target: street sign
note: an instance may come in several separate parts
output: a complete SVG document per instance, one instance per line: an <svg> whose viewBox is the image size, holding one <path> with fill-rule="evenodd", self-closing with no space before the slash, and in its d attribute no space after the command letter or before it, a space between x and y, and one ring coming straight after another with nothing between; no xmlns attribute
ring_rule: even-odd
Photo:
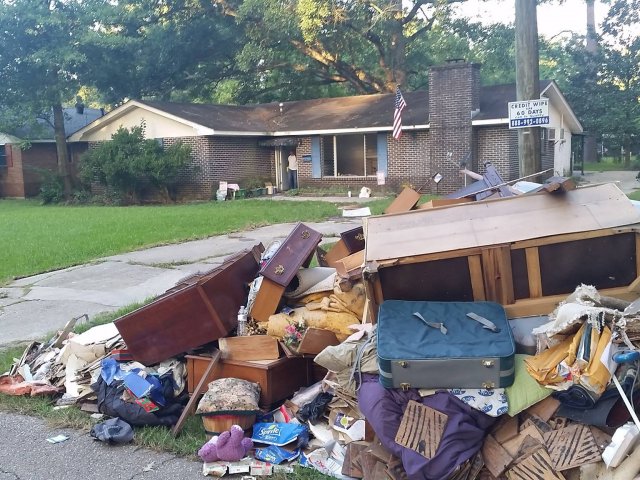
<svg viewBox="0 0 640 480"><path fill-rule="evenodd" d="M549 116L548 99L539 99L535 100L508 102L509 124L509 129L531 127L545 125L549 124Z"/></svg>

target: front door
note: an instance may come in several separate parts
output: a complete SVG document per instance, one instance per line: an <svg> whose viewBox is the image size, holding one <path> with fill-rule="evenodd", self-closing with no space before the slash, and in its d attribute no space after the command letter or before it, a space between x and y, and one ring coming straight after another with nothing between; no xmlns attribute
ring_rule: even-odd
<svg viewBox="0 0 640 480"><path fill-rule="evenodd" d="M287 166L288 162L285 150L281 147L276 147L275 154L275 168L276 188L280 191L284 191L289 189Z"/></svg>

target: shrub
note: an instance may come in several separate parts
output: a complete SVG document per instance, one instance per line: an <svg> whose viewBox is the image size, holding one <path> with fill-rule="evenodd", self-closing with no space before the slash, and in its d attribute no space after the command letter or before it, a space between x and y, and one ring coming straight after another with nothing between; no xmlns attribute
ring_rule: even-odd
<svg viewBox="0 0 640 480"><path fill-rule="evenodd" d="M42 203L45 204L59 203L65 200L64 183L63 179L58 173L43 169L38 169L42 177L42 182L40 188L39 197Z"/></svg>
<svg viewBox="0 0 640 480"><path fill-rule="evenodd" d="M191 152L190 147L177 143L164 150L161 144L153 139L145 139L145 128L144 124L128 129L121 127L112 136L110 141L103 142L83 156L80 167L80 177L87 183L96 182L111 191L117 192L121 198L137 203L145 186L152 185L169 200L174 198L173 193L179 170L186 165Z"/></svg>

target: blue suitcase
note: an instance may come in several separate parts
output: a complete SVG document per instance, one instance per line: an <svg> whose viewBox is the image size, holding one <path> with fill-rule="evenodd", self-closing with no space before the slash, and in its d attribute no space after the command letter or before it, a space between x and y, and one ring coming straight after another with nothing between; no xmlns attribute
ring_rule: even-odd
<svg viewBox="0 0 640 480"><path fill-rule="evenodd" d="M377 352L381 384L388 388L498 388L510 386L514 379L514 365L515 343L504 309L500 304L489 302L439 302L387 300L380 305L378 316Z"/></svg>

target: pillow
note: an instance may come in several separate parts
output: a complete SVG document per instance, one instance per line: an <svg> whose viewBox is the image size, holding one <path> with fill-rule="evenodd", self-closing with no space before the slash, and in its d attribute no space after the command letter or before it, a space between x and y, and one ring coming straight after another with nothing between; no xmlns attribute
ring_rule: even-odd
<svg viewBox="0 0 640 480"><path fill-rule="evenodd" d="M508 401L508 415L514 416L531 406L551 395L552 390L541 386L536 380L531 377L526 368L524 361L529 355L515 354L515 376L513 384L505 389Z"/></svg>
<svg viewBox="0 0 640 480"><path fill-rule="evenodd" d="M197 409L196 414L205 415L232 413L240 413L249 414L259 412L258 404L260 395L260 385L244 380L233 378L224 378L210 382L208 386L208 390L200 401Z"/></svg>

